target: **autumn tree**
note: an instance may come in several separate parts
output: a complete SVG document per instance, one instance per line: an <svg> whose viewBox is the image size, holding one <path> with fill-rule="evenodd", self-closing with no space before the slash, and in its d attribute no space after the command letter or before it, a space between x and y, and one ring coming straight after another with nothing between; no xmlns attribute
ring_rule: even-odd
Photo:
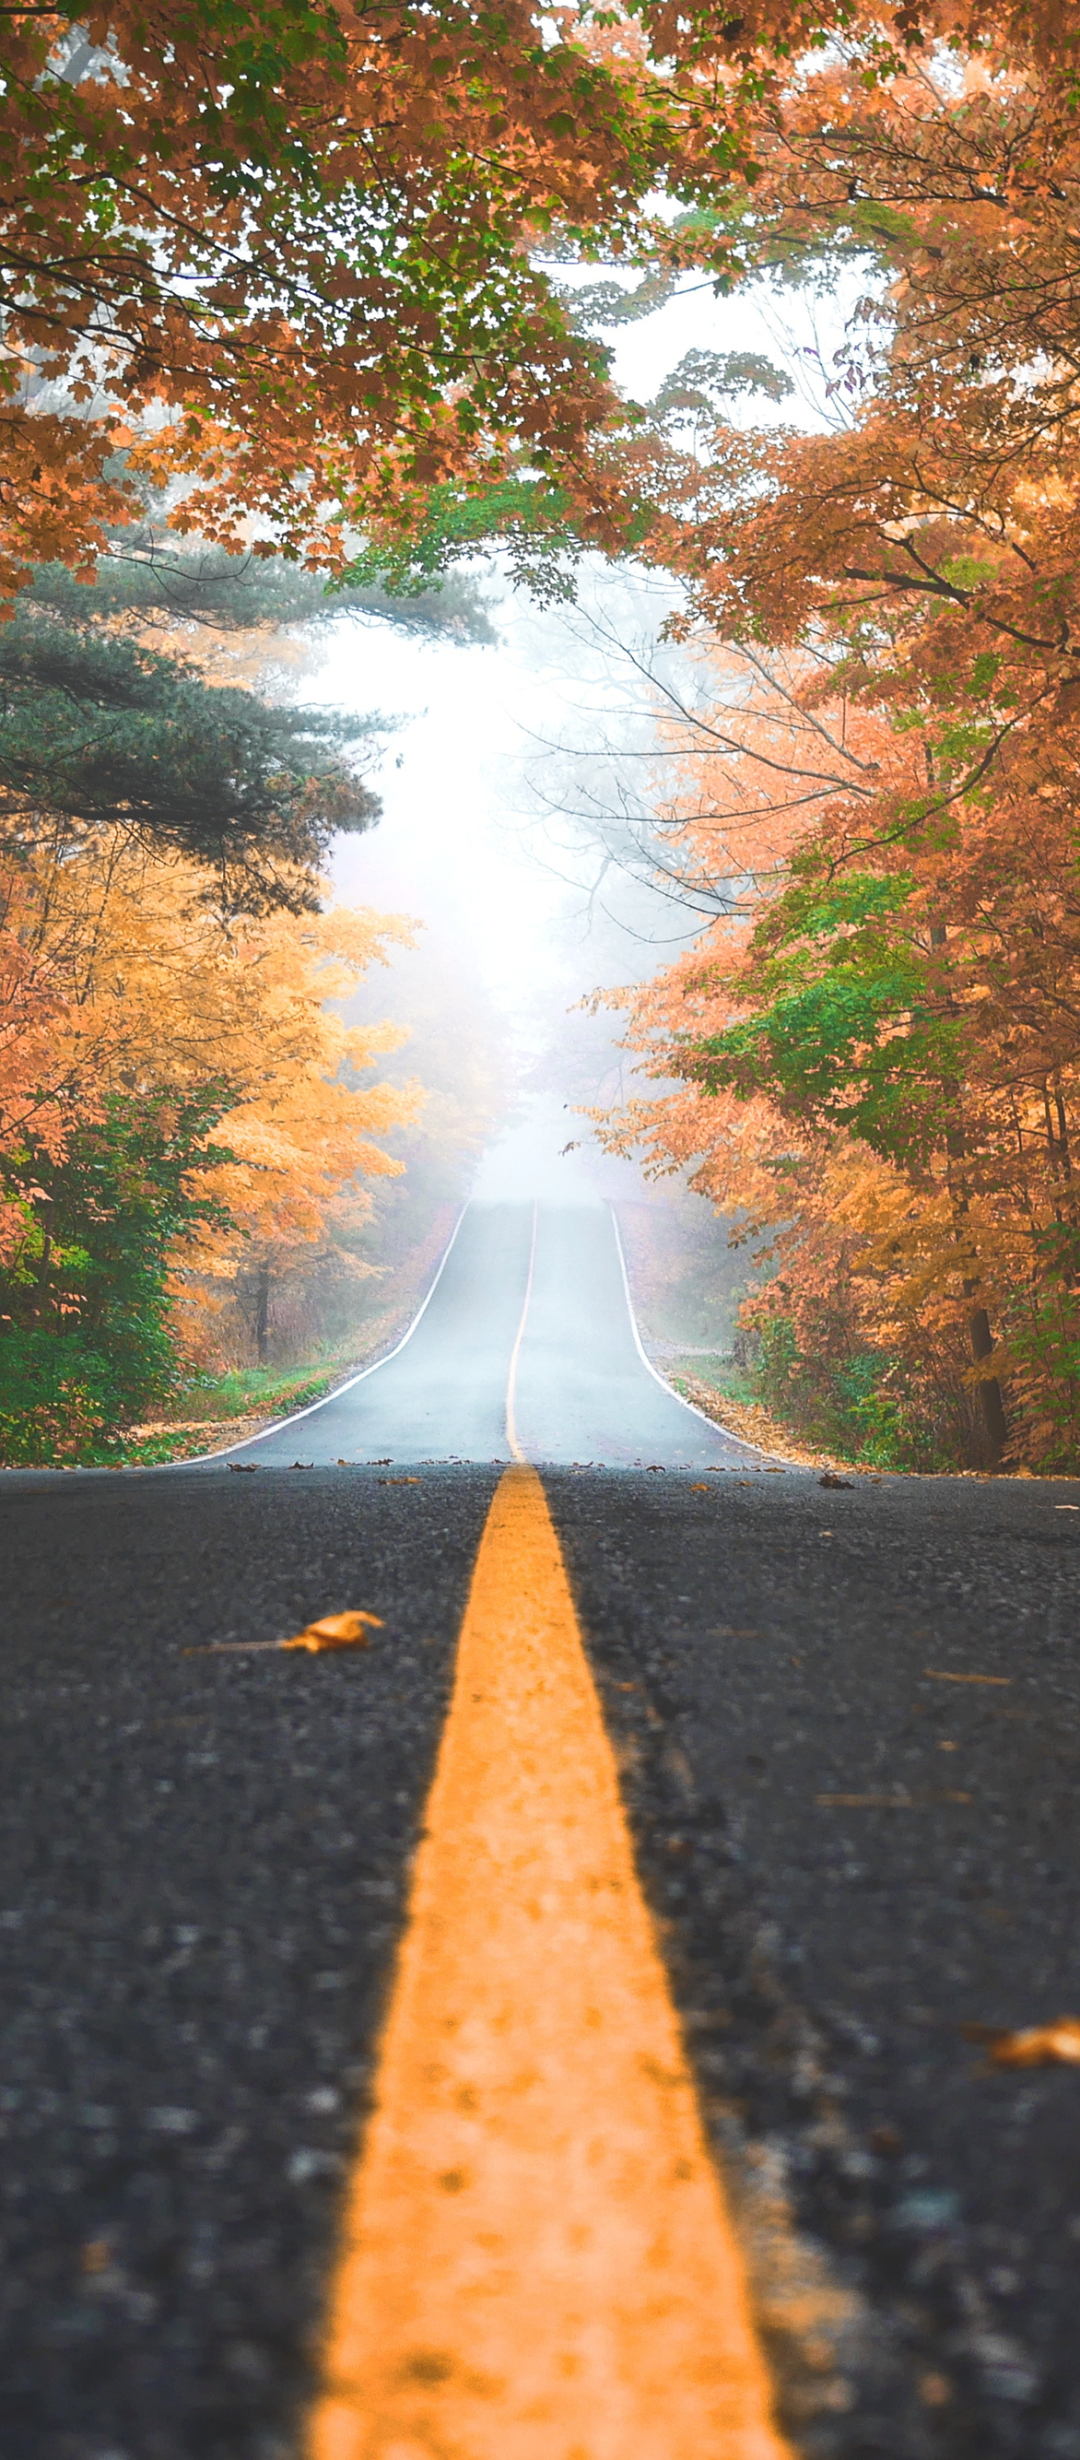
<svg viewBox="0 0 1080 2460"><path fill-rule="evenodd" d="M1077 1439L1072 1112L1077 1094L1073 821L1042 764L1036 797L1007 775L971 809L928 830L925 731L847 696L843 660L748 647L712 654L712 701L689 689L664 698L654 791L654 857L666 892L715 917L693 947L628 1003L631 1039L649 1074L675 1087L636 1099L607 1129L621 1145L637 1141L653 1167L690 1164L696 1185L748 1235L769 1230L777 1275L753 1309L766 1363L836 1430L847 1409L849 1442L902 1422L908 1458L995 1457L1005 1441L998 1378L1007 1374L1018 1411L1011 1440L1039 1458L1068 1458Z"/></svg>
<svg viewBox="0 0 1080 2460"><path fill-rule="evenodd" d="M5 1198L0 1379L10 1447L18 1420L25 1457L57 1455L66 1411L73 1443L108 1443L127 1420L170 1391L220 1287L228 1288L251 1256L271 1262L334 1240L336 1222L362 1220L371 1206L366 1184L401 1167L383 1148L380 1135L416 1114L418 1088L370 1083L373 1061L400 1038L393 1029L346 1027L337 1004L408 926L368 913L235 912L207 902L203 869L117 828L95 832L74 862L54 845L7 869L4 949L35 947L46 964L52 1006L20 1075L18 1035L11 1040L7 1106L0 1119L0 1180Z"/></svg>
<svg viewBox="0 0 1080 2460"><path fill-rule="evenodd" d="M173 1390L177 1379L177 1354L166 1293L173 1242L199 1227L228 1230L230 1218L205 1188L205 1173L229 1156L211 1137L229 1099L227 1087L210 1085L190 1095L105 1093L74 1123L57 1153L32 1138L3 1158L9 1229L0 1356L0 1457L6 1463L69 1458L107 1446L117 1424Z"/></svg>
<svg viewBox="0 0 1080 2460"><path fill-rule="evenodd" d="M278 0L237 11L230 0L111 1L79 16L57 9L10 11L0 41L0 279L6 354L2 410L6 464L0 578L9 588L35 560L91 558L109 525L134 509L109 448L135 436L145 467L188 484L176 517L231 545L257 540L339 570L349 559L346 524L409 531L433 486L484 498L492 487L528 483L534 520L552 489L586 536L609 543L638 536L649 509L593 447L617 410L602 350L551 280L540 255L644 262L654 285L689 264L709 263L726 282L744 265L742 221L771 135L792 114L791 57L835 35L864 41L873 79L937 36L1000 46L1053 35L1054 11L950 5L765 5L741 12L647 0L626 16L569 1L541 15L523 1L442 0L436 8L400 5L375 17L344 0ZM658 188L690 211L675 229L648 210Z"/></svg>
<svg viewBox="0 0 1080 2460"><path fill-rule="evenodd" d="M17 9L4 20L0 122L0 276L6 343L3 581L9 587L31 561L86 557L125 510L124 483L106 464L110 446L134 435L146 467L188 481L178 518L230 545L251 537L338 569L348 559L340 525L391 507L398 490L473 475L486 486L507 448L525 447L536 475L553 474L589 498L583 447L612 405L601 352L573 328L534 255L543 233L559 231L576 246L633 247L649 224L642 200L672 169L724 165L739 149L717 90L680 89L635 33L585 9L445 4L380 13L304 0L235 11L230 0L170 0L149 9L114 0L85 16Z"/></svg>
<svg viewBox="0 0 1080 2460"><path fill-rule="evenodd" d="M793 701L757 710L755 759L699 760L700 802L683 804L679 868L729 909L694 955L647 996L638 1015L686 1093L678 1136L696 1133L715 1173L738 1116L774 1126L792 1158L806 1239L792 1291L843 1222L855 1316L874 1291L928 1357L945 1319L965 1326L990 1458L1006 1441L999 1384L1007 1381L1013 1414L1007 1441L1039 1459L1073 1459L1080 1436L1074 1365L1075 944L1077 374L1075 28L1054 9L914 8L894 15L853 7L815 58L811 15L785 11L792 66L782 68L780 16L750 9L729 37L737 52L772 43L771 116L755 130L756 181L730 190L681 242L722 275L823 284L861 267L864 293L832 372L829 422L812 435L696 421L691 452L658 423L626 444L639 470L647 448L656 521L642 548L685 574L689 613L714 643L717 680L740 656L797 679ZM761 781L770 762L781 786L758 799L756 825L786 800L808 823L777 866L750 864L742 898L716 820L737 818L736 781ZM823 726L844 752L827 791L805 777L811 728ZM703 62L719 32L708 12L690 15L672 37ZM731 705L713 701L715 738L731 733Z"/></svg>

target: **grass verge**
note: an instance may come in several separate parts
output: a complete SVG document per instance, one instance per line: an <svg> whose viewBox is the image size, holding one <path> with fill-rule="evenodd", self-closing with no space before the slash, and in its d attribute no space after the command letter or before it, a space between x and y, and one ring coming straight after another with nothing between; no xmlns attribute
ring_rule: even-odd
<svg viewBox="0 0 1080 2460"><path fill-rule="evenodd" d="M858 1475L881 1477L878 1468L823 1449L808 1447L754 1398L750 1385L733 1364L721 1356L711 1359L695 1353L692 1360L675 1355L665 1358L660 1370L683 1397L731 1434L793 1464Z"/></svg>

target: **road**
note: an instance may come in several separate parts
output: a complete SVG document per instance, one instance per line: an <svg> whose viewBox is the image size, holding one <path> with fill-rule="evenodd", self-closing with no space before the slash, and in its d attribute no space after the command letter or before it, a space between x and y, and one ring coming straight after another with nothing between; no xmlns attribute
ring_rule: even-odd
<svg viewBox="0 0 1080 2460"><path fill-rule="evenodd" d="M708 2132L726 2178L787 2445L812 2460L1080 2460L1080 2069L994 2070L964 2026L1025 2026L1080 2011L1078 1484L886 1477L823 1493L812 1471L775 1469L669 1400L636 1356L609 1218L539 1213L527 1315L532 1211L467 1216L426 1313L397 1357L301 1422L220 1462L161 1472L8 1476L0 1485L7 1613L0 1835L2 2225L0 2435L1 2460L294 2460L316 2392L344 2210L379 2047L466 1603L494 1496L515 1443L538 1462ZM361 1607L382 1617L368 1650L313 1656L262 1647L330 1611Z"/></svg>
<svg viewBox="0 0 1080 2460"><path fill-rule="evenodd" d="M238 1459L287 1467L299 1455L314 1465L384 1458L406 1463L436 1459L498 1464L520 1455L536 1462L705 1468L749 1457L746 1449L678 1400L648 1368L630 1309L617 1226L607 1206L468 1205L414 1326L387 1361L365 1371L332 1398L236 1451Z"/></svg>

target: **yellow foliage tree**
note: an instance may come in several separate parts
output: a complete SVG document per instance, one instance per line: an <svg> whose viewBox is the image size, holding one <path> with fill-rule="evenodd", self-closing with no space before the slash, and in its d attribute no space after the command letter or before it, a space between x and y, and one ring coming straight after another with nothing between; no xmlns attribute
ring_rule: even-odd
<svg viewBox="0 0 1080 2460"><path fill-rule="evenodd" d="M46 1034L28 1010L31 1071L17 1075L18 1019L10 1013L9 1073L23 1090L13 1135L46 1120L56 1149L80 1124L98 1118L107 1097L174 1096L219 1086L225 1118L214 1139L232 1156L199 1173L200 1193L216 1202L233 1226L204 1220L183 1240L174 1257L173 1297L189 1348L206 1351L217 1288L245 1274L266 1277L320 1251L340 1255L342 1271L364 1271L340 1241L372 1211L367 1183L403 1169L375 1140L416 1117L424 1097L418 1084L356 1083L405 1037L394 1025L347 1026L338 1010L372 966L414 935L407 919L363 910L253 916L224 914L207 895L207 873L178 857L151 851L120 828L96 833L74 848L66 838L11 866L7 881L6 934L26 974L37 974L51 986Z"/></svg>

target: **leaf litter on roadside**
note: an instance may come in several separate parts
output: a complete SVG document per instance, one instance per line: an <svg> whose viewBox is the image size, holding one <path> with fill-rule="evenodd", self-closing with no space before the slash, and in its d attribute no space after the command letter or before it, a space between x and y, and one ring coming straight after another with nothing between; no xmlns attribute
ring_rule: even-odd
<svg viewBox="0 0 1080 2460"><path fill-rule="evenodd" d="M964 2037L985 2047L988 2058L993 2065L1003 2068L1018 2068L1046 2064L1080 2065L1080 2018L1063 2016L1044 2025L1014 2030L969 2023L960 2027Z"/></svg>

